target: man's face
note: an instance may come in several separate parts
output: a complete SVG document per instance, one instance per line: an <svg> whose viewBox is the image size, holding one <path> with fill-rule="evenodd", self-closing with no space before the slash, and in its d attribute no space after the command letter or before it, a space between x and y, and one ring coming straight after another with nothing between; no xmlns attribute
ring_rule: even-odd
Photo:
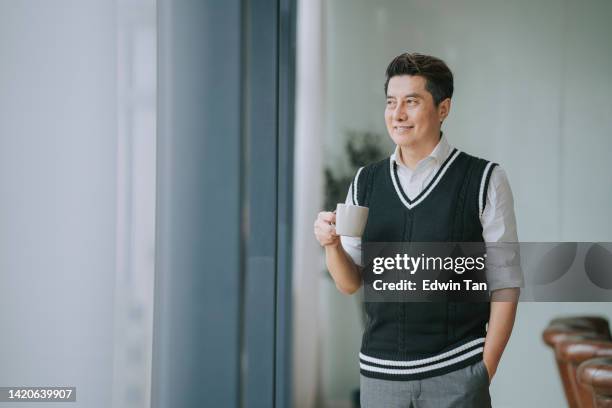
<svg viewBox="0 0 612 408"><path fill-rule="evenodd" d="M439 139L441 123L447 115L450 108L450 99L443 100L436 108L432 95L426 89L426 79L420 76L403 75L391 77L388 84L385 117L388 133L396 145L408 147L420 143L431 138Z"/></svg>

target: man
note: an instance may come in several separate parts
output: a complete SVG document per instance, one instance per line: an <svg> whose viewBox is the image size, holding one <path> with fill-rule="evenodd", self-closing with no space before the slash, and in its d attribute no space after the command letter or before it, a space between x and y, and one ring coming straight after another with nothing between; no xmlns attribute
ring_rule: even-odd
<svg viewBox="0 0 612 408"><path fill-rule="evenodd" d="M450 112L454 78L446 64L438 58L419 54L404 53L393 59L386 71L386 105L384 117L388 133L396 145L394 153L388 158L360 169L348 192L346 203L368 206L370 210L363 238L339 237L335 232L335 213L320 212L315 223L315 237L325 249L326 265L341 293L352 294L362 286L361 244L372 242L486 242L488 252L492 243L518 242L512 195L506 175L499 166L459 151L450 145L440 128ZM438 407L491 407L489 387L512 330L522 279L518 251L502 247L494 262L487 262L487 278L493 301L480 306L448 305L441 303L366 304L368 319L362 342L360 361L362 407Z"/></svg>

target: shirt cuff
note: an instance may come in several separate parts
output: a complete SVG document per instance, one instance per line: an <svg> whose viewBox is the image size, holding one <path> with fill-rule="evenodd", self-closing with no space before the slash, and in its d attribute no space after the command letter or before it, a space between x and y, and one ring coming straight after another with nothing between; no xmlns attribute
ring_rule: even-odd
<svg viewBox="0 0 612 408"><path fill-rule="evenodd" d="M345 251L357 266L363 267L361 258L362 254L361 249L361 239L354 237L350 237L340 236L342 246Z"/></svg>
<svg viewBox="0 0 612 408"><path fill-rule="evenodd" d="M496 266L487 268L487 278L488 288L491 292L496 290L508 288L524 288L524 278L522 269L520 265L514 265L510 266Z"/></svg>

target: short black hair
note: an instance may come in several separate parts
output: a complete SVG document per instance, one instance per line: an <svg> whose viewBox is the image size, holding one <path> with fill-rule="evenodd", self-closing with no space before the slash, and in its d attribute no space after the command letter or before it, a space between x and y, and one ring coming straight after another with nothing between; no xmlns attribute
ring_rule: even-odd
<svg viewBox="0 0 612 408"><path fill-rule="evenodd" d="M425 78L426 82L426 88L432 96L436 107L442 101L448 98L452 98L453 90L453 75L445 62L438 58L417 53L404 53L397 56L391 61L386 70L386 80L384 86L385 95L387 94L388 84L390 79L395 76L406 75L421 76Z"/></svg>

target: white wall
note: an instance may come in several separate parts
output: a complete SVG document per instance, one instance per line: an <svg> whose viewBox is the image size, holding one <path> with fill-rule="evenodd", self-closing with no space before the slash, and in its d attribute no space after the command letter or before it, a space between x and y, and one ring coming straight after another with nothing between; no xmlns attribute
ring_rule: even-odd
<svg viewBox="0 0 612 408"><path fill-rule="evenodd" d="M418 52L439 56L448 63L455 75L455 92L451 114L444 131L451 142L462 150L499 162L507 171L515 196L520 241L612 241L612 221L608 211L612 206L612 165L608 157L612 149L612 121L608 118L612 108L612 53L609 45L612 29L607 20L612 13L612 3L604 1L575 2L550 0L534 2L523 0L510 2L483 0L466 1L328 0L326 4L325 48L326 106L324 145L326 164L337 164L342 155L344 132L350 129L377 131L386 136L383 119L384 99L383 89L385 68L392 57L405 51ZM563 398L551 352L544 347L540 339L541 331L551 317L565 313L591 313L612 315L612 303L553 304L522 303L519 308L515 330L491 389L495 407L564 406ZM358 382L358 373L350 367L325 375L323 380L335 384L326 391L329 399L343 398ZM350 379L351 385L338 379L339 375Z"/></svg>

